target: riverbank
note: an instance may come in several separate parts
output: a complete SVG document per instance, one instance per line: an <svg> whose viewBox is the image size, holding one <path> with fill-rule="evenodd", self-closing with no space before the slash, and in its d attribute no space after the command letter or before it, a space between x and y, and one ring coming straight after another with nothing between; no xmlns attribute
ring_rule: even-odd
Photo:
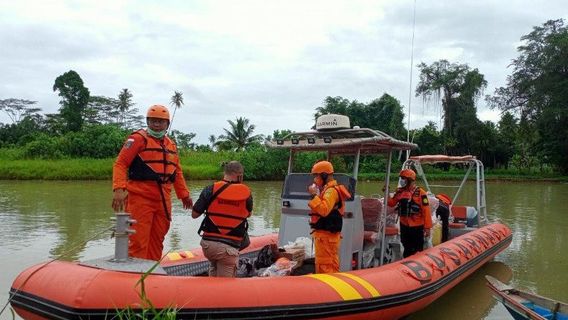
<svg viewBox="0 0 568 320"><path fill-rule="evenodd" d="M107 180L112 179L112 168L116 158L98 159L87 158L67 159L16 159L5 153L0 155L0 179L7 180ZM231 159L233 155L223 152L216 153L191 153L181 157L181 163L184 170L184 175L193 179L204 180L218 178L222 171L221 163L227 159Z"/></svg>
<svg viewBox="0 0 568 320"><path fill-rule="evenodd" d="M89 158L48 160L38 159L10 159L5 157L0 159L0 180L112 180L112 167L115 159L87 159ZM279 164L260 160L256 161L238 156L234 153L193 153L180 157L186 179L199 180L210 180L219 179L222 175L222 163L231 159L237 159L244 162L245 168L255 166L250 170L245 170L247 180L283 180L286 168L284 163ZM564 176L559 177L549 173L544 174L527 172L522 173L511 170L486 170L485 178L489 181L507 181L568 182L568 177ZM459 180L463 178L463 173L455 173L437 170L428 173L429 180ZM361 172L358 179L373 181L384 180L384 173L371 173ZM267 164L267 170L262 170L263 164ZM393 175L398 171L393 170Z"/></svg>

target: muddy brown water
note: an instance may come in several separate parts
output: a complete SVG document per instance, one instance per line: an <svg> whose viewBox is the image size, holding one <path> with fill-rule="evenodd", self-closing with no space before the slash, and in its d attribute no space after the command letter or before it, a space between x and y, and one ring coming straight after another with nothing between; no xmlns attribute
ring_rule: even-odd
<svg viewBox="0 0 568 320"><path fill-rule="evenodd" d="M506 310L493 299L485 285L484 275L489 274L501 280L555 299L568 301L568 218L568 184L550 183L531 183L487 182L487 200L489 219L502 221L513 230L513 241L510 247L439 299L426 308L408 317L413 320L424 319L512 319ZM8 299L8 291L13 280L25 267L64 255L64 260L82 260L111 255L114 249L114 242L110 238L110 233L102 231L111 225L111 185L109 181L76 181L72 182L50 181L0 181L0 301L2 308ZM282 182L248 182L253 192L255 209L250 225L252 235L260 235L277 231L279 223L280 197ZM191 218L189 212L184 211L179 201L174 200L172 227L165 240L165 249L183 249L197 247L200 239L197 233L198 221ZM381 187L379 182L359 182L359 193L368 196L379 193ZM200 191L210 181L189 181L193 196L196 200ZM473 200L475 195L471 184L463 192L463 200ZM5 310L0 319L12 319L11 314Z"/></svg>

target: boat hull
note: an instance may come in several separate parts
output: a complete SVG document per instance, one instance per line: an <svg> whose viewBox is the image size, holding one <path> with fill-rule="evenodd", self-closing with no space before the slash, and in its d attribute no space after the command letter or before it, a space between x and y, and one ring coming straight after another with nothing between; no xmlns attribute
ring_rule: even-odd
<svg viewBox="0 0 568 320"><path fill-rule="evenodd" d="M156 309L174 308L178 319L265 319L269 318L286 319L397 319L423 308L441 296L508 246L512 237L510 229L502 224L491 224L397 262L374 268L331 274L316 274L289 277L218 278L187 276L172 276L172 272L192 263L206 262L200 250L187 251L168 256L160 265L171 275L149 275L144 279L145 294ZM54 261L29 268L20 274L13 283L10 294L12 307L25 319L100 319L111 318L119 310L126 308L137 310L144 307L139 295L141 289L137 285L141 277L140 273L107 270L69 262ZM253 238L250 253L268 243L276 243L276 235Z"/></svg>
<svg viewBox="0 0 568 320"><path fill-rule="evenodd" d="M511 287L490 276L486 276L488 287L491 289L496 300L502 303L515 320L545 320L549 319L562 320L568 320L568 304L534 294Z"/></svg>

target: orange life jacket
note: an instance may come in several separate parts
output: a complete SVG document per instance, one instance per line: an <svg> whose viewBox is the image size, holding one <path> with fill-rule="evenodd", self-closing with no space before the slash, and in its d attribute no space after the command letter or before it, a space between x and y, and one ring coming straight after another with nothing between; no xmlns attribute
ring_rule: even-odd
<svg viewBox="0 0 568 320"><path fill-rule="evenodd" d="M344 185L337 185L331 186L325 186L324 190L320 193L319 197L323 200L323 196L327 190L331 188L335 189L338 195L338 200L334 207L328 215L324 217L317 213L312 212L308 215L310 215L310 227L316 230L323 230L328 231L334 233L341 232L342 227L345 208L344 204L345 200L351 197L349 192Z"/></svg>
<svg viewBox="0 0 568 320"><path fill-rule="evenodd" d="M145 146L135 158L129 167L128 176L130 180L150 180L162 183L174 182L176 174L176 164L179 160L175 143L166 136L161 140L150 137L145 130L141 129L133 133L143 136L145 142Z"/></svg>
<svg viewBox="0 0 568 320"><path fill-rule="evenodd" d="M250 214L247 208L246 203L251 194L250 190L246 185L239 183L229 183L224 181L220 181L213 184L213 195L222 187L227 184L230 184L217 195L209 205L205 213L205 217L199 231L203 231L202 239L223 242L238 248L247 230L247 219Z"/></svg>
<svg viewBox="0 0 568 320"><path fill-rule="evenodd" d="M424 225L423 211L423 207L429 205L428 199L425 191L424 191L419 187L415 187L414 191L403 191L400 195L398 202L397 210L400 217L400 223L407 226L415 226Z"/></svg>

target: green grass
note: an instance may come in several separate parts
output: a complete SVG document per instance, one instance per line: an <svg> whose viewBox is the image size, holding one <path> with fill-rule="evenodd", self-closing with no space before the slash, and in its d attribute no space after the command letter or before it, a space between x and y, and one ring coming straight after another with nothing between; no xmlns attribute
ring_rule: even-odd
<svg viewBox="0 0 568 320"><path fill-rule="evenodd" d="M35 180L107 180L112 179L112 168L115 158L101 159L82 158L70 159L26 159L22 158L22 152L17 149L0 149L0 179ZM222 175L222 163L233 160L238 159L238 154L231 152L183 152L181 155L181 162L186 178L195 180L212 179L219 179Z"/></svg>
<svg viewBox="0 0 568 320"><path fill-rule="evenodd" d="M111 179L112 175L112 167L113 159L75 159L53 160L7 160L0 157L0 179L37 180L35 179L46 180L92 180Z"/></svg>
<svg viewBox="0 0 568 320"><path fill-rule="evenodd" d="M99 159L84 158L66 159L25 159L21 150L17 149L0 149L0 179L33 180L112 180L112 168L115 158ZM241 160L246 153L226 152L206 152L184 151L179 155L186 179L193 180L212 180L222 178L222 163L234 160ZM541 171L536 169L519 172L514 169L486 169L485 180L526 181L549 181L568 182L568 176L559 176L550 170ZM262 153L256 152L246 154L246 161L255 168L249 168L247 180L254 180L254 176L263 177L272 177L279 180L283 179L282 173L286 168L279 168L279 164L273 163L265 163ZM444 171L438 168L424 167L429 180L462 180L463 170ZM364 180L384 180L384 172L360 172L359 179ZM398 168L393 168L393 173L395 176ZM266 171L275 170L272 174ZM257 154L260 158L256 161ZM474 178L473 174L470 178Z"/></svg>
<svg viewBox="0 0 568 320"><path fill-rule="evenodd" d="M180 153L180 160L184 173L184 177L195 180L218 179L222 176L222 166L223 162L227 162L233 160L238 160L239 158L238 154L233 152L194 152L190 151Z"/></svg>
<svg viewBox="0 0 568 320"><path fill-rule="evenodd" d="M135 310L130 307L123 309L117 310L116 315L111 319L128 320L140 319L143 320L175 320L177 316L177 309L174 307L168 307L160 310L156 309L152 302L147 296L145 286L145 279L160 265L161 260L155 263L149 270L142 274L140 278L135 285L138 290L138 294L141 304L144 307L140 310Z"/></svg>

